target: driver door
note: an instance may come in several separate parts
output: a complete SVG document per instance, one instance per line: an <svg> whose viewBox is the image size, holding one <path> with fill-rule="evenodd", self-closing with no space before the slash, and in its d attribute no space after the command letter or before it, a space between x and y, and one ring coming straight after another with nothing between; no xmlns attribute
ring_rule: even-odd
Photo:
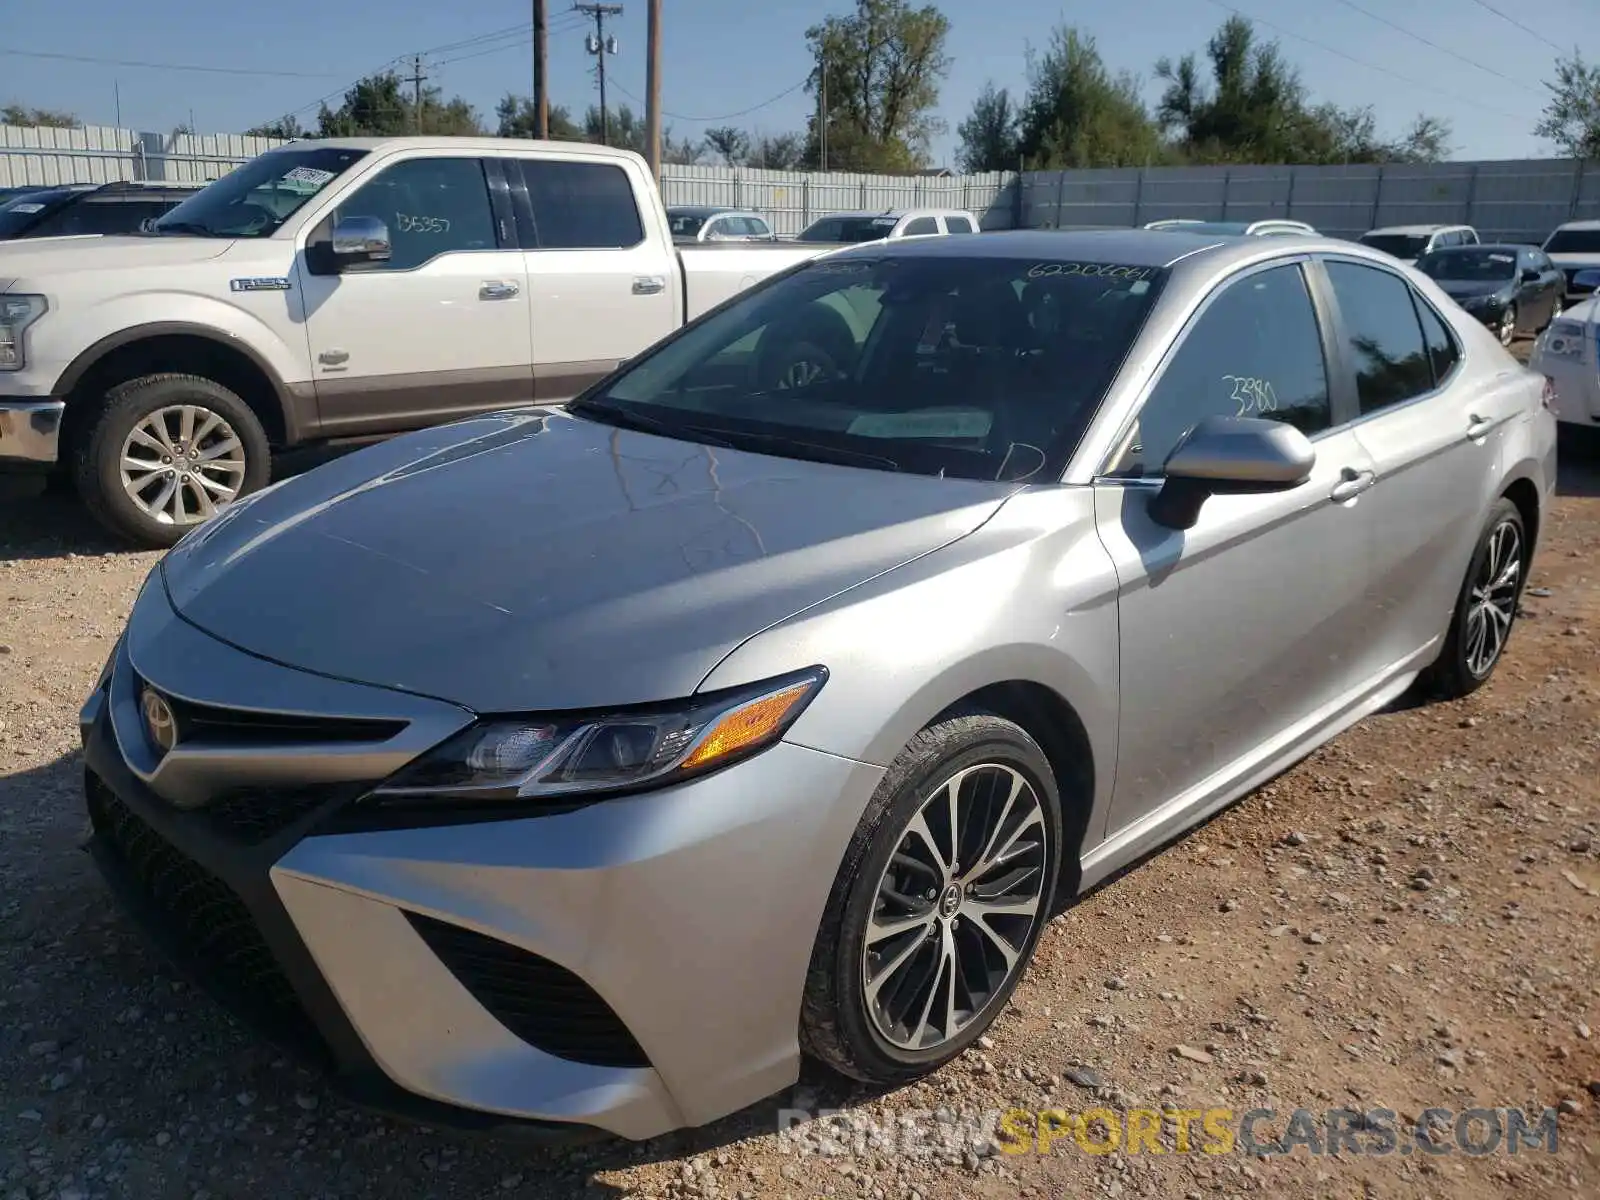
<svg viewBox="0 0 1600 1200"><path fill-rule="evenodd" d="M301 271L308 341L324 436L344 436L427 426L479 412L533 402L532 344L526 267L512 231L496 219L481 158L433 155L392 162L359 186L310 234L313 240L330 236L332 223L345 216L374 216L386 224L392 245L392 258L331 274L312 274L303 258Z"/></svg>
<svg viewBox="0 0 1600 1200"><path fill-rule="evenodd" d="M1108 834L1137 824L1170 804L1201 802L1269 756L1275 739L1289 739L1360 683L1358 647L1368 619L1363 603L1368 573L1360 491L1373 478L1370 459L1354 436L1335 419L1334 380L1319 318L1300 261L1278 261L1223 282L1193 319L1148 394L1122 446L1094 486L1097 530L1116 567L1119 591L1121 718ZM1198 420L1212 414L1286 420L1313 438L1317 458L1309 481L1285 492L1215 496L1206 500L1195 527L1181 532L1156 524L1147 511L1167 455Z"/></svg>

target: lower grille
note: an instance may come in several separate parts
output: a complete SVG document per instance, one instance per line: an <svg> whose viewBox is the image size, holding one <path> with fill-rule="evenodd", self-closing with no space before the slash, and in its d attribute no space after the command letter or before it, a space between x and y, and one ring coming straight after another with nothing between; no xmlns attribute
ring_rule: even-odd
<svg viewBox="0 0 1600 1200"><path fill-rule="evenodd" d="M149 932L180 968L230 1009L288 1047L325 1061L328 1051L244 903L231 887L172 846L90 772L87 777L88 806L93 825L138 910L137 915L151 927Z"/></svg>
<svg viewBox="0 0 1600 1200"><path fill-rule="evenodd" d="M407 919L442 962L483 1007L520 1039L555 1057L589 1065L625 1068L649 1067L649 1059L615 1011L578 976L555 963L504 942L449 923L408 912Z"/></svg>
<svg viewBox="0 0 1600 1200"><path fill-rule="evenodd" d="M299 787L255 787L235 789L219 796L199 811L219 832L247 845L256 845L282 831L301 818L324 806L335 807L353 801L371 789L370 783Z"/></svg>

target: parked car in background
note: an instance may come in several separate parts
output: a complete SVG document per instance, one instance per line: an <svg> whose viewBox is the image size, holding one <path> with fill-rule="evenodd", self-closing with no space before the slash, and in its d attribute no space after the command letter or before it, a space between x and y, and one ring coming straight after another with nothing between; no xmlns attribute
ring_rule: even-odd
<svg viewBox="0 0 1600 1200"><path fill-rule="evenodd" d="M917 236L978 233L978 225L972 215L965 211L928 208L830 214L814 221L796 237L795 241L813 243L852 243Z"/></svg>
<svg viewBox="0 0 1600 1200"><path fill-rule="evenodd" d="M1593 430L1600 429L1600 267L1577 269L1568 285L1570 294L1575 284L1583 297L1554 321L1535 344L1529 366L1551 379L1554 392L1553 407L1559 421Z"/></svg>
<svg viewBox="0 0 1600 1200"><path fill-rule="evenodd" d="M1435 224L1396 226L1373 229L1360 236L1358 243L1381 251L1408 263L1413 263L1423 255L1437 249L1480 244L1479 236L1471 226Z"/></svg>
<svg viewBox="0 0 1600 1200"><path fill-rule="evenodd" d="M669 206L666 211L673 239L678 245L712 242L745 242L778 240L767 219L758 213L740 209L711 206Z"/></svg>
<svg viewBox="0 0 1600 1200"><path fill-rule="evenodd" d="M199 191L204 184L117 182L103 184L67 185L24 192L0 204L0 240L69 236L134 234Z"/></svg>
<svg viewBox="0 0 1600 1200"><path fill-rule="evenodd" d="M153 236L16 241L0 245L0 462L68 473L91 510L106 526L145 546L168 546L218 509L267 483L272 449L337 438L385 435L536 400L563 402L693 317L759 280L828 249L775 242L716 248L673 247L658 193L639 155L579 144L440 137L301 141L276 148L224 176L157 220Z"/></svg>
<svg viewBox="0 0 1600 1200"><path fill-rule="evenodd" d="M848 248L764 282L648 350L568 406L487 415L363 450L246 498L157 563L80 716L91 853L127 913L209 990L374 1102L442 1124L535 1121L546 1136L598 1129L636 1140L715 1120L796 1083L805 1054L874 1089L907 1085L968 1051L1004 1010L1050 916L1412 688L1459 698L1487 682L1504 652L1555 484L1555 428L1541 384L1427 279L1376 253L1330 240L1035 231L992 237L903 239ZM760 372L765 345L787 346L841 305L872 314L839 369L775 391Z"/></svg>
<svg viewBox="0 0 1600 1200"><path fill-rule="evenodd" d="M1557 227L1544 242L1542 249L1563 272L1567 279L1566 300L1567 305L1575 304L1593 295L1595 288L1593 282L1585 283L1577 278L1579 274L1600 269L1600 220L1583 220L1570 222Z"/></svg>
<svg viewBox="0 0 1600 1200"><path fill-rule="evenodd" d="M1160 220L1148 223L1143 228L1150 230L1177 231L1219 236L1260 236L1317 235L1317 230L1307 223L1288 219L1268 219L1246 222L1212 221L1176 218Z"/></svg>
<svg viewBox="0 0 1600 1200"><path fill-rule="evenodd" d="M15 185L0 187L0 204L22 195L32 192L46 189L49 185L34 184L36 185Z"/></svg>
<svg viewBox="0 0 1600 1200"><path fill-rule="evenodd" d="M1423 255L1413 265L1436 281L1444 292L1496 333L1503 345L1510 346L1516 336L1538 334L1561 312L1566 288L1564 275L1537 246L1512 244L1483 244L1442 248Z"/></svg>

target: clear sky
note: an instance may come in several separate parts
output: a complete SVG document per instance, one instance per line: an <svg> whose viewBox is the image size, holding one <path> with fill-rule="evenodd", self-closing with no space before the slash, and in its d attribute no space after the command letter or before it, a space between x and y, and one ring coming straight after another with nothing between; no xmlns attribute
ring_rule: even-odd
<svg viewBox="0 0 1600 1200"><path fill-rule="evenodd" d="M491 121L495 101L507 91L531 92L531 7L527 0L279 0L265 6L202 0L76 0L58 5L25 4L14 10L0 45L0 101L68 109L90 124L115 124L118 92L123 126L158 131L192 120L198 132L234 132L292 110L313 121L317 100L391 60L421 52L430 81L469 100ZM1541 112L1557 46L1600 57L1600 0L1237 0L1237 10L1258 20L1259 33L1278 38L1316 100L1374 105L1383 133L1397 132L1421 111L1451 120L1457 158L1516 158L1553 152L1530 133ZM679 136L726 123L772 133L801 127L811 102L799 86L810 70L803 30L829 13L846 11L847 0L664 0L663 101L669 127ZM1151 99L1160 91L1150 72L1156 58L1201 49L1232 6L1217 0L944 0L952 65L941 92L940 113L951 129L934 144L936 161L947 162L955 147L954 129L987 79L1019 91L1026 83L1026 50L1061 20L1088 28L1110 66L1142 74ZM579 111L596 98L583 20L558 0L550 0L551 99ZM621 44L608 64L611 100L643 108L646 16L643 0L623 0L624 12L606 23ZM11 54L13 50L142 62L151 65L111 65ZM1443 49L1432 48L1390 26L1417 33ZM1492 13L1486 3L1525 26L1527 31ZM174 69L178 65L216 67L208 72Z"/></svg>

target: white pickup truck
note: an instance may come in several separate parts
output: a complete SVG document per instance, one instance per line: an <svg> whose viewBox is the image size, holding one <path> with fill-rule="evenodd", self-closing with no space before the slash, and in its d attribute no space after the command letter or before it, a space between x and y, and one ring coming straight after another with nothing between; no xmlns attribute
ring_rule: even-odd
<svg viewBox="0 0 1600 1200"><path fill-rule="evenodd" d="M102 523L140 545L167 547L226 502L266 485L272 450L310 443L401 432L501 407L566 401L626 360L737 292L830 247L787 243L675 248L662 202L640 156L581 144L466 138L304 140L273 149L206 187L139 236L25 241L0 245L0 466L50 470L71 483Z"/></svg>

